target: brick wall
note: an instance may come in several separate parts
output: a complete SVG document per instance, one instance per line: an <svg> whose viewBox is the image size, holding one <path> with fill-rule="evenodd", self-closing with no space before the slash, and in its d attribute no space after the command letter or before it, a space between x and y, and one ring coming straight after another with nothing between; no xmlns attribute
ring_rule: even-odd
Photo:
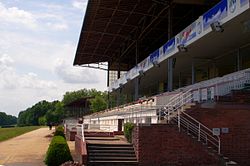
<svg viewBox="0 0 250 166"><path fill-rule="evenodd" d="M231 160L235 161L241 165L250 166L250 105L246 105L234 104L227 103L225 104L219 103L213 109L197 107L195 110L188 111L189 114L210 128L229 128L229 134L221 134L220 139L221 137L221 153L225 156L229 157Z"/></svg>
<svg viewBox="0 0 250 166"><path fill-rule="evenodd" d="M81 137L77 135L75 135L75 146L76 156L76 160L81 164L82 164L86 165L87 163L87 148L86 141L83 141Z"/></svg>
<svg viewBox="0 0 250 166"><path fill-rule="evenodd" d="M206 148L198 142L190 137L183 133L179 133L176 126L170 125L152 125L150 126L139 126L134 128L132 136L132 139L138 160L140 166L150 166L155 165L153 166L168 165L180 165L184 166L199 165L218 165L219 161L216 155L209 153Z"/></svg>

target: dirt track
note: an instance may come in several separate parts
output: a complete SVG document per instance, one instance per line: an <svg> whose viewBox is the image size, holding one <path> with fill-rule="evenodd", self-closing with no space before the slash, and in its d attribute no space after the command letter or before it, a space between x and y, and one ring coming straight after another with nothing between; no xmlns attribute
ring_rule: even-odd
<svg viewBox="0 0 250 166"><path fill-rule="evenodd" d="M49 144L51 139L45 136L52 134L53 130L48 130L48 128L41 128L39 129L14 138L0 143L0 165L9 166L43 166L45 165L43 161Z"/></svg>

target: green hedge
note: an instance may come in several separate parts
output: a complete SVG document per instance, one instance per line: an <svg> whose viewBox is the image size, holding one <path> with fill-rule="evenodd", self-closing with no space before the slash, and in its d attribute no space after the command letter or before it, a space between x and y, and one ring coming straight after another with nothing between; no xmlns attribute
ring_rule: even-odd
<svg viewBox="0 0 250 166"><path fill-rule="evenodd" d="M58 166L63 163L67 161L73 161L70 152L69 148L65 139L61 136L54 136L51 142L47 151L45 160L45 164L49 166Z"/></svg>
<svg viewBox="0 0 250 166"><path fill-rule="evenodd" d="M132 131L134 127L134 124L129 122L128 122L124 124L124 134L128 141L129 142L131 143L132 139Z"/></svg>
<svg viewBox="0 0 250 166"><path fill-rule="evenodd" d="M61 136L65 138L64 129L64 127L63 126L60 126L56 127L56 132L55 130L54 136Z"/></svg>

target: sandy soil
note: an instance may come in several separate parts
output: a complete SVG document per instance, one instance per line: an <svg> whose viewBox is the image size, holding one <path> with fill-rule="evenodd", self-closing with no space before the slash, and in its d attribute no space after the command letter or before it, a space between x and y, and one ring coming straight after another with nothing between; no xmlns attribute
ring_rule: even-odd
<svg viewBox="0 0 250 166"><path fill-rule="evenodd" d="M54 131L52 130L48 130L48 128L41 128L37 130L35 130L17 137L11 139L0 143L0 165L9 166L43 166L45 165L43 161L44 161L45 155L51 139L51 137L46 137L49 135Z"/></svg>

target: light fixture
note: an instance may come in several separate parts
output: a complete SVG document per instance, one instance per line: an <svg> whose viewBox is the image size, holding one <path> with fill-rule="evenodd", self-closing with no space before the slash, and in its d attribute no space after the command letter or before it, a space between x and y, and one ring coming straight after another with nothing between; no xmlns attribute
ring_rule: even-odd
<svg viewBox="0 0 250 166"><path fill-rule="evenodd" d="M154 67L160 67L159 62L156 60L152 62Z"/></svg>
<svg viewBox="0 0 250 166"><path fill-rule="evenodd" d="M142 70L140 70L139 73L140 76L144 76L144 71Z"/></svg>
<svg viewBox="0 0 250 166"><path fill-rule="evenodd" d="M122 88L123 86L122 82L121 84L120 82L119 87Z"/></svg>
<svg viewBox="0 0 250 166"><path fill-rule="evenodd" d="M181 52L187 52L187 47L184 46L184 44L181 44L177 46L177 47L180 53Z"/></svg>
<svg viewBox="0 0 250 166"><path fill-rule="evenodd" d="M126 78L127 82L131 80L130 78Z"/></svg>
<svg viewBox="0 0 250 166"><path fill-rule="evenodd" d="M217 32L223 32L224 30L221 24L219 24L221 23L217 21L210 24L210 25L212 29L212 31Z"/></svg>

